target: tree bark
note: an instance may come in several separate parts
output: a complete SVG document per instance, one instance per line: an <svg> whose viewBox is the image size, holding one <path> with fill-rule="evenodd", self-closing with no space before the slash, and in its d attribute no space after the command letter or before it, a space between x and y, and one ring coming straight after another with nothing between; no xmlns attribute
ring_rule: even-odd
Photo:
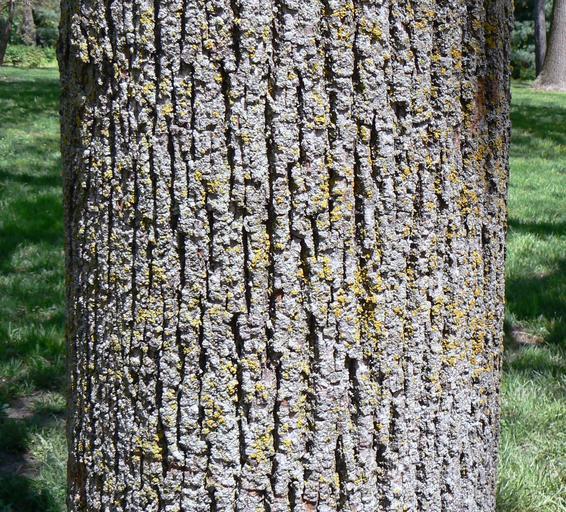
<svg viewBox="0 0 566 512"><path fill-rule="evenodd" d="M25 44L31 46L36 46L36 28L35 23L33 17L32 0L24 0L22 6L23 10L22 15L23 16L22 23L22 39Z"/></svg>
<svg viewBox="0 0 566 512"><path fill-rule="evenodd" d="M507 0L432 2L277 0L124 1L64 0L59 55L62 77L62 145L64 162L68 284L69 407L69 510L74 511L432 511L493 511L495 507L509 131L509 42L511 3Z"/></svg>
<svg viewBox="0 0 566 512"><path fill-rule="evenodd" d="M543 67L534 84L536 88L551 90L566 91L566 0L554 0L553 12L553 16L548 47Z"/></svg>
<svg viewBox="0 0 566 512"><path fill-rule="evenodd" d="M15 4L14 0L8 0L6 5L7 9L7 14L6 23L2 26L2 30L0 34L0 65L3 65L6 52L9 42L13 23L15 11Z"/></svg>
<svg viewBox="0 0 566 512"><path fill-rule="evenodd" d="M534 20L535 53L535 59L536 75L538 76L542 69L546 52L546 30L545 7L545 0L534 0L533 16Z"/></svg>

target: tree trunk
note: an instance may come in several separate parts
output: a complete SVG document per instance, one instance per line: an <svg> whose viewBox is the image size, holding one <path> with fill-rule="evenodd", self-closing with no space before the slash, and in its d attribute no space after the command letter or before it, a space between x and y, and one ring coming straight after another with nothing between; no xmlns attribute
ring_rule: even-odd
<svg viewBox="0 0 566 512"><path fill-rule="evenodd" d="M566 91L566 0L554 0L553 12L553 16L548 47L543 67L534 84L536 88L551 90Z"/></svg>
<svg viewBox="0 0 566 512"><path fill-rule="evenodd" d="M22 32L22 39L25 45L34 46L36 43L36 28L35 23L33 17L32 0L24 0L22 5L23 9Z"/></svg>
<svg viewBox="0 0 566 512"><path fill-rule="evenodd" d="M6 51L9 43L15 12L15 4L14 0L8 0L6 7L7 7L7 12L6 23L2 27L0 34L0 65L3 65Z"/></svg>
<svg viewBox="0 0 566 512"><path fill-rule="evenodd" d="M125 1L64 0L59 55L63 88L62 123L67 239L69 376L69 507L71 511L432 511L494 511L496 479L509 129L509 41L511 2L507 0L432 2L276 0Z"/></svg>
<svg viewBox="0 0 566 512"><path fill-rule="evenodd" d="M536 75L538 76L542 69L546 52L546 31L545 8L545 0L534 0L533 16L534 20L535 51L535 57Z"/></svg>

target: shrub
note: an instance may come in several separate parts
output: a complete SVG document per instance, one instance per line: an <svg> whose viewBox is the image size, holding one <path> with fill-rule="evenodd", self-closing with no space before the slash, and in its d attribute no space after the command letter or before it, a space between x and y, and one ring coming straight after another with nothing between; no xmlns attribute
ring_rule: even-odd
<svg viewBox="0 0 566 512"><path fill-rule="evenodd" d="M35 68L36 67L43 67L53 63L55 59L55 50L52 48L46 48L18 45L9 45L4 59L4 64L19 67Z"/></svg>

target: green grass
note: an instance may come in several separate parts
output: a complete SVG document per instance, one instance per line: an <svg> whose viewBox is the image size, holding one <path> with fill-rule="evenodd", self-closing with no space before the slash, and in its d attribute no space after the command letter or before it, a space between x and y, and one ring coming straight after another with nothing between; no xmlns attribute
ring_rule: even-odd
<svg viewBox="0 0 566 512"><path fill-rule="evenodd" d="M564 343L566 336L566 94L533 92L526 84L517 84L513 89L512 114L513 127L509 200L509 232L508 237L506 339L502 405L502 435L498 509L507 512L566 512L566 357Z"/></svg>
<svg viewBox="0 0 566 512"><path fill-rule="evenodd" d="M62 511L64 507L65 451L63 415L64 411L63 388L64 383L63 234L58 126L58 80L56 70L22 70L4 67L0 71L0 512L41 511Z"/></svg>
<svg viewBox="0 0 566 512"><path fill-rule="evenodd" d="M0 512L60 512L64 510L65 448L63 421L64 349L63 336L63 236L57 118L58 87L56 70L0 69L0 468L11 469L0 474ZM498 508L502 512L566 512L565 476L566 446L565 356L566 228L566 95L534 93L525 85L514 86L513 112L514 132L512 145L508 258L505 369L503 388L501 461Z"/></svg>

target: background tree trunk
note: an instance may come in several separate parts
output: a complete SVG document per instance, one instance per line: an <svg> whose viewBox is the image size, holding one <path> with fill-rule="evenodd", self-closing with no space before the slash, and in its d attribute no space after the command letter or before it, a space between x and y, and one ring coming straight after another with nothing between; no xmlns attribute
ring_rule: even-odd
<svg viewBox="0 0 566 512"><path fill-rule="evenodd" d="M536 75L538 76L542 69L546 52L546 30L545 7L545 0L534 0L533 16L534 20L535 51L535 61Z"/></svg>
<svg viewBox="0 0 566 512"><path fill-rule="evenodd" d="M0 35L0 65L3 65L5 55L9 42L13 23L15 11L15 4L14 0L8 0L6 7L6 23L2 25L2 29Z"/></svg>
<svg viewBox="0 0 566 512"><path fill-rule="evenodd" d="M69 503L71 511L377 511L493 511L495 506L507 181L510 1L504 0L433 2L276 0L128 1L65 0L59 52L63 88L62 123L67 239L69 377Z"/></svg>
<svg viewBox="0 0 566 512"><path fill-rule="evenodd" d="M24 0L22 6L22 41L27 45L34 46L36 43L36 29L34 20L33 16L32 1L30 0Z"/></svg>
<svg viewBox="0 0 566 512"><path fill-rule="evenodd" d="M535 82L535 87L542 89L546 89L566 91L566 0L554 0L553 12L553 16L548 47L543 68Z"/></svg>

